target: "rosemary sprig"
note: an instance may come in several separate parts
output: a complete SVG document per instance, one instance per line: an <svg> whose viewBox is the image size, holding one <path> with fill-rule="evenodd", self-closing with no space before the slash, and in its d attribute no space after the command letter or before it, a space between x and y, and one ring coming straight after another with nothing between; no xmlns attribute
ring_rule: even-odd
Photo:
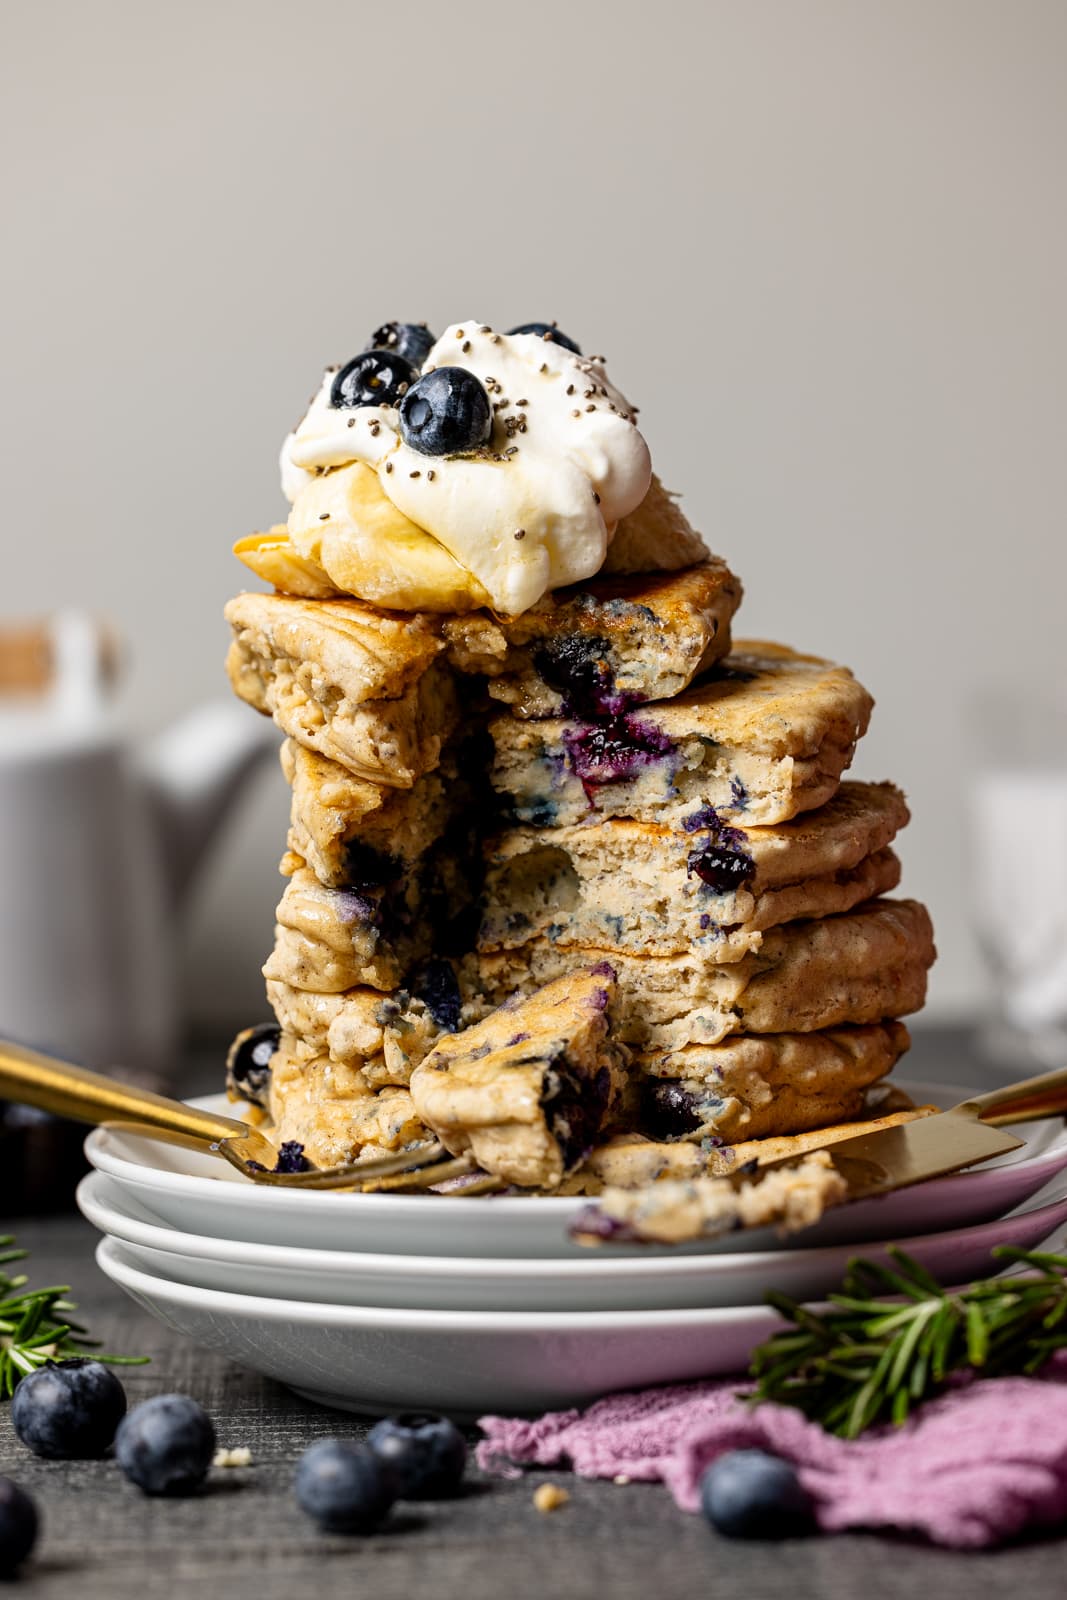
<svg viewBox="0 0 1067 1600"><path fill-rule="evenodd" d="M21 1378L49 1361L83 1355L92 1349L95 1359L114 1365L142 1365L148 1358L126 1357L100 1353L84 1326L74 1321L70 1314L78 1308L69 1298L69 1286L56 1286L33 1290L27 1288L26 1274L10 1275L5 1270L8 1265L26 1258L29 1252L16 1247L14 1236L0 1236L0 1401L9 1399Z"/></svg>
<svg viewBox="0 0 1067 1600"><path fill-rule="evenodd" d="M955 1293L947 1292L906 1252L891 1246L892 1267L859 1258L849 1261L841 1293L829 1296L831 1310L814 1313L780 1293L769 1293L766 1300L792 1325L756 1348L749 1369L756 1383L752 1401L769 1400L796 1407L833 1434L852 1439L878 1421L904 1422L915 1405L943 1389L954 1374L1034 1374L1060 1349L1067 1348L1067 1255L1025 1251L1005 1245L992 1251L1002 1262L1033 1267L1034 1273L979 1281Z"/></svg>

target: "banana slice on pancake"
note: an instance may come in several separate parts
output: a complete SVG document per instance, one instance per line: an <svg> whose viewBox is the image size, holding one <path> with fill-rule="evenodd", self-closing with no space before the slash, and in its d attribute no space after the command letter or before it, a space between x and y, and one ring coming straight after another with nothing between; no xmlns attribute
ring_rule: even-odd
<svg viewBox="0 0 1067 1600"><path fill-rule="evenodd" d="M382 490L376 472L363 462L353 462L318 475L301 490L290 513L288 532L297 554L319 567L340 590L389 609L465 612L488 604L488 591L440 543L400 512Z"/></svg>
<svg viewBox="0 0 1067 1600"><path fill-rule="evenodd" d="M329 599L339 597L343 591L339 590L316 562L299 554L290 540L288 528L282 524L237 540L233 548L234 554L255 574L281 592L310 599Z"/></svg>

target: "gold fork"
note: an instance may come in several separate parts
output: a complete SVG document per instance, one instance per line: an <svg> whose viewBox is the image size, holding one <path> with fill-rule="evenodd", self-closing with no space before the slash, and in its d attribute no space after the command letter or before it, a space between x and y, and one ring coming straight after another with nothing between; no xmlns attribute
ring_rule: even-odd
<svg viewBox="0 0 1067 1600"><path fill-rule="evenodd" d="M263 1134L246 1123L149 1092L0 1039L0 1098L34 1106L59 1116L99 1126L118 1126L144 1136L218 1155L254 1183L288 1188L364 1190L427 1189L448 1180L472 1176L472 1181L455 1189L457 1195L483 1194L500 1185L477 1176L478 1170L469 1156L451 1158L438 1141L427 1141L385 1157L292 1173L277 1173L278 1150Z"/></svg>

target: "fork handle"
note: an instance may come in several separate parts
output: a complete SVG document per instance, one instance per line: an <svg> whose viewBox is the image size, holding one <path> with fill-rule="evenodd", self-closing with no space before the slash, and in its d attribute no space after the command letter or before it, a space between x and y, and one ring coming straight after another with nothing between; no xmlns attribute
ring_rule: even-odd
<svg viewBox="0 0 1067 1600"><path fill-rule="evenodd" d="M33 1106L53 1114L94 1125L114 1124L142 1128L180 1143L202 1147L249 1131L242 1122L201 1110L50 1057L17 1044L0 1039L0 1097Z"/></svg>
<svg viewBox="0 0 1067 1600"><path fill-rule="evenodd" d="M1062 1068L1019 1082L1009 1084L969 1099L965 1105L984 1122L998 1127L1025 1121L1067 1115L1067 1068Z"/></svg>

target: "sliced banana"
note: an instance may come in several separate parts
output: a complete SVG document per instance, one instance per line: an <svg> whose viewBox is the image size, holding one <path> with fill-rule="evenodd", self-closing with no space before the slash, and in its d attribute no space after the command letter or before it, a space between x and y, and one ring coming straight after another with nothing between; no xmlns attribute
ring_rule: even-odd
<svg viewBox="0 0 1067 1600"><path fill-rule="evenodd" d="M284 593L311 599L336 598L343 592L336 587L316 562L299 554L293 546L286 526L282 523L265 532L258 532L238 540L233 548L235 554L252 572Z"/></svg>
<svg viewBox="0 0 1067 1600"><path fill-rule="evenodd" d="M490 598L481 583L438 542L400 512L383 492L376 471L361 462L353 462L315 477L299 492L289 517L289 535L299 555L320 567L340 590L376 605L396 609L462 612L484 606Z"/></svg>

